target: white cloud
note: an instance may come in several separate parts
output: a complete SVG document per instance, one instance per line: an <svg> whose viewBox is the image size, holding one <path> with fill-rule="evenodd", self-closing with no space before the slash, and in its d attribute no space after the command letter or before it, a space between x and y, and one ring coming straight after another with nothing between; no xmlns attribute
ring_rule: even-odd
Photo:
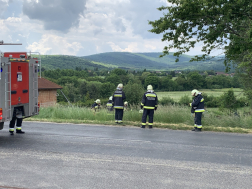
<svg viewBox="0 0 252 189"><path fill-rule="evenodd" d="M76 0L72 1L66 0L13 0L13 2L6 0L0 0L0 14L3 13L0 17L0 40L7 42L21 42L23 46L1 46L0 51L23 51L25 50L38 51L42 54L61 54L82 56L99 53L115 51L120 52L161 52L166 43L161 41L162 36L148 32L151 27L148 23L148 20L156 20L162 16L162 12L158 11L157 8L163 5L167 5L167 0ZM200 48L197 47L191 51L196 54L200 54Z"/></svg>
<svg viewBox="0 0 252 189"><path fill-rule="evenodd" d="M30 51L35 52L39 52L42 54L57 54L74 55L82 48L83 48L80 43L76 42L69 43L65 38L59 36L51 35L43 35L41 40L38 42L33 42L32 44L28 45L27 50Z"/></svg>

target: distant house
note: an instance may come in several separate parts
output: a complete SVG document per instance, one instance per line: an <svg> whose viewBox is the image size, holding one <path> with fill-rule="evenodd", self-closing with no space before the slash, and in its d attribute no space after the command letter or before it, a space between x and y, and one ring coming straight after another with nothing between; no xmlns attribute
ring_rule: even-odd
<svg viewBox="0 0 252 189"><path fill-rule="evenodd" d="M233 77L234 75L234 73L228 74L224 72L217 72L214 74L218 75L222 75L229 76Z"/></svg>
<svg viewBox="0 0 252 189"><path fill-rule="evenodd" d="M59 85L48 80L44 78L38 78L38 92L39 90L38 102L40 103L40 107L44 107L53 106L57 103L57 89L61 89L63 88Z"/></svg>

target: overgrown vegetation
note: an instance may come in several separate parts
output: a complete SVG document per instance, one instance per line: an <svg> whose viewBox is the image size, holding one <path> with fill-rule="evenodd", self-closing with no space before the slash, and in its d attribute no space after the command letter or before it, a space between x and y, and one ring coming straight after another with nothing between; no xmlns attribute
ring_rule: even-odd
<svg viewBox="0 0 252 189"><path fill-rule="evenodd" d="M114 125L114 116L113 112L107 112L105 108L98 112L93 112L90 108L86 108L74 106L75 107L63 106L59 105L55 107L41 108L39 115L27 119L30 120L48 121L57 122L80 123L94 123L101 124ZM202 121L203 126L204 124L204 130L213 131L238 132L243 132L247 133L252 131L252 122L251 111L247 112L243 110L238 112L238 114L233 114L227 115L219 111L210 109L205 112ZM193 118L190 112L190 107L177 105L170 105L166 106L159 106L158 110L155 112L154 119L154 127L162 128L179 129L190 129L194 126ZM124 113L124 125L131 125L140 126L142 114L139 113L139 108L131 107L126 111Z"/></svg>
<svg viewBox="0 0 252 189"><path fill-rule="evenodd" d="M124 83L124 90L128 103L138 104L141 100L143 94L146 90L146 86L150 84L153 86L155 91L189 91L195 88L200 89L232 88L231 87L237 88L241 86L238 80L238 75L215 75L215 71L184 71L175 73L174 71L160 72L152 72L144 70L136 72L132 72L121 69L116 69L109 71L90 71L79 69L72 70L46 70L42 72L42 76L62 86L64 93L71 103L76 103L82 106L90 106L91 103L98 98L107 100L114 92L119 83ZM66 100L62 94L59 91L58 102L66 102ZM216 101L213 97L211 101ZM171 100L165 99L167 100L171 102Z"/></svg>

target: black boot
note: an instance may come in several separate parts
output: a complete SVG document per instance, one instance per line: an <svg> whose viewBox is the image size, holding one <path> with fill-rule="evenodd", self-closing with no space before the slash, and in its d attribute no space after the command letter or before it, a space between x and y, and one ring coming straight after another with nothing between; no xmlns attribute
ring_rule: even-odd
<svg viewBox="0 0 252 189"><path fill-rule="evenodd" d="M201 132L201 128L196 128L195 132Z"/></svg>
<svg viewBox="0 0 252 189"><path fill-rule="evenodd" d="M143 126L142 124L141 128L145 128L144 124Z"/></svg>
<svg viewBox="0 0 252 189"><path fill-rule="evenodd" d="M14 132L13 131L9 131L10 133L10 135L14 135Z"/></svg>
<svg viewBox="0 0 252 189"><path fill-rule="evenodd" d="M193 127L195 128L190 131L196 131L197 129L197 127Z"/></svg>
<svg viewBox="0 0 252 189"><path fill-rule="evenodd" d="M21 134L23 134L26 133L21 130L16 130L16 133Z"/></svg>
<svg viewBox="0 0 252 189"><path fill-rule="evenodd" d="M152 125L149 125L149 129L152 129L153 128Z"/></svg>

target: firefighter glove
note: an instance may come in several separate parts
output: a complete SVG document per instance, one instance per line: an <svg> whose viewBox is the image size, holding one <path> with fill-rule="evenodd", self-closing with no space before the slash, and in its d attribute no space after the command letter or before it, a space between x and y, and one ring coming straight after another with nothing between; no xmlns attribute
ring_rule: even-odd
<svg viewBox="0 0 252 189"><path fill-rule="evenodd" d="M141 104L141 109L143 109L143 106Z"/></svg>
<svg viewBox="0 0 252 189"><path fill-rule="evenodd" d="M155 107L155 110L157 110L157 107Z"/></svg>

